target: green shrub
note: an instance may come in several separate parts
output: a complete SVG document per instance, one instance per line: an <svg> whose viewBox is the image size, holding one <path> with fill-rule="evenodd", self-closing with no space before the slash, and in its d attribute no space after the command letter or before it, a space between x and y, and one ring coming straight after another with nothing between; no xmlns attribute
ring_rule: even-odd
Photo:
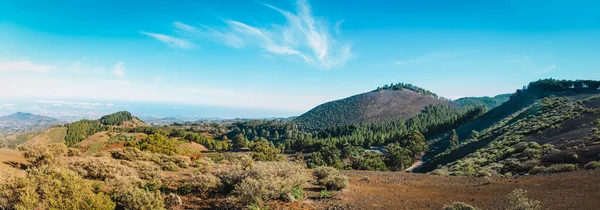
<svg viewBox="0 0 600 210"><path fill-rule="evenodd" d="M129 143L125 146L132 146L137 148L141 150L148 151L155 153L159 153L169 155L173 155L178 153L177 147L173 141L169 140L166 136L161 134L156 133L151 135L139 141L134 143Z"/></svg>
<svg viewBox="0 0 600 210"><path fill-rule="evenodd" d="M443 210L476 210L478 209L474 207L465 203L461 202L453 202L453 203L449 205L445 205L443 208Z"/></svg>
<svg viewBox="0 0 600 210"><path fill-rule="evenodd" d="M526 190L517 188L507 195L505 202L506 206L506 210L536 210L541 209L541 202L536 200L527 198L527 192Z"/></svg>
<svg viewBox="0 0 600 210"><path fill-rule="evenodd" d="M252 149L253 153L252 154L253 159L259 161L276 161L281 160L280 154L280 150L275 148L272 144L265 139L261 139L255 143Z"/></svg>
<svg viewBox="0 0 600 210"><path fill-rule="evenodd" d="M162 170L168 171L172 171L175 172L179 171L179 167L175 163L171 162L168 162L162 166Z"/></svg>
<svg viewBox="0 0 600 210"><path fill-rule="evenodd" d="M587 163L584 167L584 168L588 169L592 169L592 170L596 169L600 169L600 162L598 161L591 161Z"/></svg>
<svg viewBox="0 0 600 210"><path fill-rule="evenodd" d="M539 166L534 167L530 172L531 174L548 173L555 173L564 172L575 171L577 168L577 166L573 164L556 164L549 166L550 167Z"/></svg>
<svg viewBox="0 0 600 210"><path fill-rule="evenodd" d="M319 194L319 198L323 199L327 198L331 198L332 196L332 192L331 192L326 189L324 189L320 191Z"/></svg>
<svg viewBox="0 0 600 210"><path fill-rule="evenodd" d="M6 182L0 184L0 209L102 209L111 210L115 208L115 203L111 201L110 197L102 193L96 193L93 186L92 182L83 179L73 171L55 168L51 168L47 166L30 169L25 177L17 177Z"/></svg>
<svg viewBox="0 0 600 210"><path fill-rule="evenodd" d="M338 170L334 168L330 167L328 167L322 166L324 167L319 167L314 170L314 176L315 176L317 180L317 184L321 185L325 187L330 190L340 190L348 186L348 178L345 176L340 174Z"/></svg>
<svg viewBox="0 0 600 210"><path fill-rule="evenodd" d="M352 167L352 169L359 170L380 171L385 171L388 169L383 161L382 156L375 152L365 151L359 156L355 156L351 157Z"/></svg>
<svg viewBox="0 0 600 210"><path fill-rule="evenodd" d="M138 173L139 178L147 180L159 180L162 178L161 167L158 166L150 162L143 162L139 161L136 168Z"/></svg>

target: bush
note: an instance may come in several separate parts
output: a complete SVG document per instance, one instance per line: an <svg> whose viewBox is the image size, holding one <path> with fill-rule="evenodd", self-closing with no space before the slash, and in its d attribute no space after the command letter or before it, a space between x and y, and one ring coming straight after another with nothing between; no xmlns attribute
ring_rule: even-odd
<svg viewBox="0 0 600 210"><path fill-rule="evenodd" d="M261 139L255 143L253 148L252 149L253 153L252 154L253 159L259 161L276 161L281 160L280 154L280 150L275 148L272 144L265 139Z"/></svg>
<svg viewBox="0 0 600 210"><path fill-rule="evenodd" d="M453 202L453 203L449 205L445 205L443 208L443 210L476 210L478 209L474 207L465 203L461 202Z"/></svg>
<svg viewBox="0 0 600 210"><path fill-rule="evenodd" d="M319 194L319 198L323 199L326 198L330 198L332 197L332 193L326 189L324 189L320 191Z"/></svg>
<svg viewBox="0 0 600 210"><path fill-rule="evenodd" d="M506 205L506 210L536 210L541 209L541 202L539 201L527 198L527 192L526 190L517 188L507 195L505 203Z"/></svg>
<svg viewBox="0 0 600 210"><path fill-rule="evenodd" d="M297 164L286 162L282 162L268 163L258 162L250 169L246 171L247 175L240 183L236 184L233 194L238 196L241 202L249 204L254 203L263 203L261 202L277 199L281 199L287 201L293 201L298 190L303 190L310 178L306 172L304 167Z"/></svg>
<svg viewBox="0 0 600 210"><path fill-rule="evenodd" d="M135 210L160 209L164 209L165 205L164 205L162 196L159 191L152 191L135 187L129 187L123 190L122 190L113 196L116 201L118 205L126 209Z"/></svg>
<svg viewBox="0 0 600 210"><path fill-rule="evenodd" d="M352 167L352 169L359 170L380 171L385 171L388 169L383 161L382 156L375 152L366 151L364 152L363 152L361 156L355 156L351 157Z"/></svg>
<svg viewBox="0 0 600 210"><path fill-rule="evenodd" d="M553 173L566 172L573 171L577 169L577 166L573 164L555 164L548 167L540 166L538 166L534 167L530 172L531 174L548 173Z"/></svg>
<svg viewBox="0 0 600 210"><path fill-rule="evenodd" d="M105 181L105 180L114 178L117 176L131 176L133 173L132 169L121 165L113 159L93 157L89 157L85 159L80 159L69 163L69 168L77 173L83 177L87 179L91 179Z"/></svg>
<svg viewBox="0 0 600 210"><path fill-rule="evenodd" d="M150 162L138 162L136 167L139 177L139 178L147 180L160 180L162 177L161 168L158 166Z"/></svg>
<svg viewBox="0 0 600 210"><path fill-rule="evenodd" d="M18 177L7 181L7 182L0 184L0 209L104 209L111 210L115 208L115 203L105 194L95 192L92 182L83 179L73 171L42 166L43 167L30 169L25 177Z"/></svg>
<svg viewBox="0 0 600 210"><path fill-rule="evenodd" d="M592 169L592 170L596 169L600 169L600 162L598 161L590 161L592 162L588 162L584 167L586 169Z"/></svg>
<svg viewBox="0 0 600 210"><path fill-rule="evenodd" d="M155 153L160 153L168 155L173 155L178 153L177 147L173 141L169 140L166 136L161 134L156 133L151 135L135 143L129 144L129 143L125 145L129 146L133 146L141 150L148 151Z"/></svg>
<svg viewBox="0 0 600 210"><path fill-rule="evenodd" d="M80 154L82 154L80 150L75 148L68 148L66 155L69 157L77 157L82 155Z"/></svg>
<svg viewBox="0 0 600 210"><path fill-rule="evenodd" d="M314 170L314 175L317 179L317 184L321 185L325 187L330 190L340 190L348 186L348 178L345 176L340 174L338 170L334 168L330 167L319 167Z"/></svg>
<svg viewBox="0 0 600 210"><path fill-rule="evenodd" d="M38 167L38 166L54 164L58 162L60 157L65 155L67 152L67 147L63 144L50 144L46 146L41 144L35 143L28 143L19 148L23 155L33 166Z"/></svg>
<svg viewBox="0 0 600 210"><path fill-rule="evenodd" d="M178 195L171 193L169 193L166 197L165 195L164 201L165 207L168 209L174 209L182 205L182 200Z"/></svg>

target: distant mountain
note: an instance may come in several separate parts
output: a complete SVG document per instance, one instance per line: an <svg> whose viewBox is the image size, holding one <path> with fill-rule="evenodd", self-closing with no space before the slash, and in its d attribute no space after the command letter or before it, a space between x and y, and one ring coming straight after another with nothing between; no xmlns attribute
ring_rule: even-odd
<svg viewBox="0 0 600 210"><path fill-rule="evenodd" d="M494 97L464 97L453 101L453 103L460 107L479 106L484 106L489 110L490 110L498 106L499 106L509 100L512 94L502 94Z"/></svg>
<svg viewBox="0 0 600 210"><path fill-rule="evenodd" d="M411 118L422 111L427 105L436 104L449 104L451 102L421 88L408 84L399 83L380 87L373 91L356 95L346 98L322 104L303 114L292 120L301 127L307 129L319 129L337 126L368 122L386 122Z"/></svg>
<svg viewBox="0 0 600 210"><path fill-rule="evenodd" d="M18 112L7 116L0 117L0 133L6 134L39 131L46 129L54 125L62 124L63 122L58 120L54 118L38 115L28 113Z"/></svg>

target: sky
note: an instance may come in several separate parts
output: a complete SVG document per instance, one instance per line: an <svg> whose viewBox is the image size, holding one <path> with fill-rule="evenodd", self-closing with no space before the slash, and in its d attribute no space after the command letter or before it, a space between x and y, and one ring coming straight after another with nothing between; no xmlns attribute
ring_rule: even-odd
<svg viewBox="0 0 600 210"><path fill-rule="evenodd" d="M88 0L40 0L34 1L0 0L0 114L22 111L52 115L96 115L121 110L129 110L138 115L161 116L246 117L284 117L298 115L322 103L369 91L385 84L401 82L411 83L451 99L467 96L491 96L503 93L510 93L532 81L544 78L573 79L600 79L600 12L600 2L591 0L545 1L499 0L491 1L469 0L400 0L396 1L342 0L250 0L228 1L216 0L146 1Z"/></svg>

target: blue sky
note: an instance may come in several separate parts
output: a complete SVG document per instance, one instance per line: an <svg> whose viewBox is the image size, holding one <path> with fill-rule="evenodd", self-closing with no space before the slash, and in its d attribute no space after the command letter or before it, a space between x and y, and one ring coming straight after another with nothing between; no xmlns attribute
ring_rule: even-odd
<svg viewBox="0 0 600 210"><path fill-rule="evenodd" d="M193 115L227 117L258 117L298 115L321 103L368 91L390 82L407 82L423 87L448 98L491 95L511 92L531 81L542 78L581 79L600 79L600 15L597 11L600 3L590 0L552 1L523 1L517 0L495 1L458 0L390 1L345 1L339 0L317 1L254 1L189 0L175 1L56 1L40 0L36 1L2 0L0 7L0 114L21 110L51 114L56 107L69 107L70 112L63 111L57 114L103 113L121 109L135 109L142 104L155 104L163 110L154 114L151 109L139 109L131 111L149 115Z"/></svg>

